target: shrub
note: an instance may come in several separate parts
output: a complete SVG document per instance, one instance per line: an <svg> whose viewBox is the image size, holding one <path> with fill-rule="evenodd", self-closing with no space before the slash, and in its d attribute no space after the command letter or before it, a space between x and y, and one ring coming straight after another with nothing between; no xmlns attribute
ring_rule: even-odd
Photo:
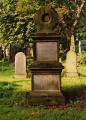
<svg viewBox="0 0 86 120"><path fill-rule="evenodd" d="M77 59L77 63L80 64L86 64L86 52L82 52L84 53L78 54Z"/></svg>
<svg viewBox="0 0 86 120"><path fill-rule="evenodd" d="M27 69L26 67L27 71L27 78L31 77L30 65L32 64L33 60L34 59L27 59Z"/></svg>

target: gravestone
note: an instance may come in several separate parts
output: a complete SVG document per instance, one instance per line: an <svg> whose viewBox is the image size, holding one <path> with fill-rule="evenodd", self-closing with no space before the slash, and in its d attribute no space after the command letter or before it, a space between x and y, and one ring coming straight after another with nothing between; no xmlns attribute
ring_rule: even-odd
<svg viewBox="0 0 86 120"><path fill-rule="evenodd" d="M81 41L79 41L79 53L81 53Z"/></svg>
<svg viewBox="0 0 86 120"><path fill-rule="evenodd" d="M16 54L15 59L15 78L25 78L26 76L26 57L24 53L20 52Z"/></svg>
<svg viewBox="0 0 86 120"><path fill-rule="evenodd" d="M64 97L61 91L61 72L63 68L62 64L60 63L59 62L59 42L60 38L59 34L56 34L55 31L54 32L58 19L57 13L53 8L49 7L42 7L35 16L34 20L36 25L37 25L39 29L38 30L32 37L33 39L33 43L34 63L30 66L31 72L31 81L32 90L29 96L28 103L32 105L34 104L35 105L41 104L48 105L53 105L64 104Z"/></svg>
<svg viewBox="0 0 86 120"><path fill-rule="evenodd" d="M77 58L76 54L75 49L74 36L72 35L71 39L71 43L70 50L67 54L66 59L66 72L67 76L78 76L77 69Z"/></svg>

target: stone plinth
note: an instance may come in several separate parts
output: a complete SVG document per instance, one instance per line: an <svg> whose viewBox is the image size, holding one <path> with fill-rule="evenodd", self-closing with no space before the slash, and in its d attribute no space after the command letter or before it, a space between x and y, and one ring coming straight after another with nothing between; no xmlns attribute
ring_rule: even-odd
<svg viewBox="0 0 86 120"><path fill-rule="evenodd" d="M32 105L64 105L65 101L65 99L62 93L61 92L50 90L52 91L35 91L31 92L29 98L29 102L28 103Z"/></svg>
<svg viewBox="0 0 86 120"><path fill-rule="evenodd" d="M34 105L32 104L36 105L38 104L55 105L63 104L65 103L64 100L65 100L64 97L61 92L61 72L63 68L63 67L60 63L54 62L38 61L34 63L34 65L33 63L31 67L32 79L32 91L30 95L29 104Z"/></svg>
<svg viewBox="0 0 86 120"><path fill-rule="evenodd" d="M25 78L26 76L26 57L24 53L20 52L16 54L15 59L15 78Z"/></svg>
<svg viewBox="0 0 86 120"><path fill-rule="evenodd" d="M66 58L67 56L66 61L66 72L67 76L78 76L77 69L77 65L76 60L77 62L76 57L76 53L74 51L70 50L67 54Z"/></svg>

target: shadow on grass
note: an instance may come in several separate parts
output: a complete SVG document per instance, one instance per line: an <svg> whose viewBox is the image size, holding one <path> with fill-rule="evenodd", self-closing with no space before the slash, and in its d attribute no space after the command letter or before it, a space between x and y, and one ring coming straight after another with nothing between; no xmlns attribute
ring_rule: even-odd
<svg viewBox="0 0 86 120"><path fill-rule="evenodd" d="M82 74L80 73L81 78L82 77L86 77L86 74Z"/></svg>
<svg viewBox="0 0 86 120"><path fill-rule="evenodd" d="M83 100L85 96L85 92L84 92L86 89L86 85L82 85L84 86L77 86L67 87L62 90L63 94L65 98L66 104L70 102L71 101L76 101L77 99L81 100L82 98Z"/></svg>
<svg viewBox="0 0 86 120"><path fill-rule="evenodd" d="M28 80L23 79L25 80L18 80L14 81L15 83L18 82L28 82L32 80L30 79L26 79Z"/></svg>
<svg viewBox="0 0 86 120"><path fill-rule="evenodd" d="M27 101L27 92L25 91L20 91L19 92L18 87L21 86L13 82L0 82L0 106L1 104L5 104L9 105L7 104L12 105L25 105Z"/></svg>
<svg viewBox="0 0 86 120"><path fill-rule="evenodd" d="M16 89L21 86L16 83L17 82L21 82L23 81L24 83L24 80L20 81L16 81L15 83L13 82L6 82L8 81L4 82L0 82L0 104L4 104L17 105L21 105L26 106L28 103L28 98L29 92L25 91L20 91ZM85 94L84 92L86 89L86 85L82 86L77 86L67 87L63 88L63 89L62 91L65 98L66 104L70 103L70 101L76 101L78 99L80 100L84 98Z"/></svg>

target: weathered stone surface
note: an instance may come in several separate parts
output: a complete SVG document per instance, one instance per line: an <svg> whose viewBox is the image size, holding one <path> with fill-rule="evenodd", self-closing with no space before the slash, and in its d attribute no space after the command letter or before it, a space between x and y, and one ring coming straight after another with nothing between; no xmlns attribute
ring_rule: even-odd
<svg viewBox="0 0 86 120"><path fill-rule="evenodd" d="M76 60L77 62L76 57L76 53L74 51L70 50L67 54L66 59L66 70L67 76L77 76L78 75L77 70L77 65Z"/></svg>
<svg viewBox="0 0 86 120"><path fill-rule="evenodd" d="M60 36L57 34L56 34L54 30L55 30L57 21L58 18L57 13L53 8L49 7L42 7L35 16L35 22L38 28L39 28L37 32L37 33L34 34L33 39L34 60L34 61L31 66L31 74L32 86L32 90L29 96L28 103L32 105L44 104L45 105L55 105L64 104L64 98L61 92L61 72L63 68L63 67L59 61L59 42Z"/></svg>
<svg viewBox="0 0 86 120"><path fill-rule="evenodd" d="M75 51L75 44L74 39L74 35L72 35L71 38L71 43L70 50Z"/></svg>
<svg viewBox="0 0 86 120"><path fill-rule="evenodd" d="M24 78L26 75L26 57L24 53L20 52L16 54L15 59L15 78Z"/></svg>
<svg viewBox="0 0 86 120"><path fill-rule="evenodd" d="M38 27L39 29L37 30L41 33L51 33L55 31L53 30L57 27L56 26L58 20L58 16L56 11L52 8L48 6L47 7L43 7L39 9L39 10L35 16L34 19L35 23Z"/></svg>
<svg viewBox="0 0 86 120"><path fill-rule="evenodd" d="M45 60L50 61L57 61L58 58L57 53L57 43L55 42L39 42L36 44L37 50L37 60L40 61L44 61L42 60L47 61Z"/></svg>
<svg viewBox="0 0 86 120"><path fill-rule="evenodd" d="M42 75L35 75L33 76L34 78L33 84L34 82L34 88L32 89L37 90L49 90L47 91L52 90L58 90L59 92L60 88L60 82L59 84L60 80L59 81L60 77L59 75L48 75L44 74Z"/></svg>
<svg viewBox="0 0 86 120"><path fill-rule="evenodd" d="M77 69L77 59L76 55L75 48L74 36L72 34L71 38L71 42L70 51L67 53L66 58L66 70L67 76L78 76Z"/></svg>
<svg viewBox="0 0 86 120"><path fill-rule="evenodd" d="M28 104L33 105L41 105L39 104L44 105L64 105L65 103L65 99L62 93L58 91L52 91L54 90L48 91L44 91L40 90L42 91L38 90L40 91L34 91L30 93L28 101Z"/></svg>
<svg viewBox="0 0 86 120"><path fill-rule="evenodd" d="M61 63L60 63L56 61L36 61L32 64L31 65L31 70L35 70L38 71L36 69L40 70L40 69L44 70L42 69L46 70L46 69L54 71L52 70L56 71L54 70L59 70L59 71L63 69L64 68Z"/></svg>

